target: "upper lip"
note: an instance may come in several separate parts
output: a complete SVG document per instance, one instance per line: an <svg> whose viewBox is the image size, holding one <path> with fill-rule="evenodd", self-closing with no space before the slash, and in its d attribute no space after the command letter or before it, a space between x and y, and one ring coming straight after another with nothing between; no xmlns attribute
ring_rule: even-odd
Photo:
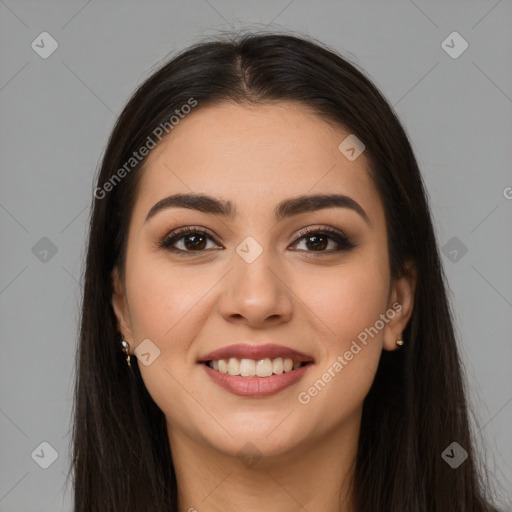
<svg viewBox="0 0 512 512"><path fill-rule="evenodd" d="M271 359L279 357L292 359L293 361L306 362L315 362L312 357L291 348L275 344L260 344L256 345L250 344L233 344L215 350L199 358L198 363L204 363L208 361L233 358L243 359L244 358L258 360L269 358Z"/></svg>

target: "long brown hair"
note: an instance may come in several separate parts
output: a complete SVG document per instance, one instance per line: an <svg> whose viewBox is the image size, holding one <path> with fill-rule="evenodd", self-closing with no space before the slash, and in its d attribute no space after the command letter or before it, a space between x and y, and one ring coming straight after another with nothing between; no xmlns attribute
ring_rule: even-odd
<svg viewBox="0 0 512 512"><path fill-rule="evenodd" d="M364 401L354 485L354 498L358 512L493 512L486 474L477 461L471 432L464 377L456 341L443 272L426 193L418 165L407 136L391 107L365 74L328 47L311 38L272 33L232 33L198 43L173 57L149 77L135 92L120 115L109 140L98 175L92 209L85 271L74 402L72 460L75 512L177 512L177 486L164 415L144 387L135 356L130 372L120 348L112 302L111 271L117 265L123 277L128 227L145 158L128 169L125 164L174 113L193 98L198 108L227 100L251 105L290 100L314 110L319 116L349 130L364 143L371 166L370 172L385 206L391 276L397 277L406 272L405 262L412 259L418 268L413 314L403 334L405 345L400 351L383 352L372 387ZM455 470L440 456L454 440L467 452L468 458Z"/></svg>

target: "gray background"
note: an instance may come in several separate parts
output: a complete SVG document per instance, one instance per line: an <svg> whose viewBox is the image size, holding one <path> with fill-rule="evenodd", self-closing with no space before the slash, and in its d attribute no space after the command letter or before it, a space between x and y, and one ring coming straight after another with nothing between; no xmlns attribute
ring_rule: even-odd
<svg viewBox="0 0 512 512"><path fill-rule="evenodd" d="M512 299L512 239L511 234L512 188L512 1L428 1L348 2L292 0L247 2L220 0L178 2L26 1L0 0L0 228L0 334L2 354L0 361L0 511L70 511L72 495L63 485L69 462L69 431L82 264L94 173L114 122L132 91L168 54L195 42L200 37L233 28L292 30L319 38L365 69L394 106L411 139L429 191L439 243L445 250L444 260L473 403L477 412L474 427L482 451L508 499L512 499L512 448L510 440L512 420L511 325ZM30 45L45 30L58 42L58 49L44 60ZM455 30L470 44L458 58L452 58L440 44ZM39 464L50 461L51 451L40 443L47 442L58 452L58 458L45 470ZM460 42L446 43L458 50Z"/></svg>

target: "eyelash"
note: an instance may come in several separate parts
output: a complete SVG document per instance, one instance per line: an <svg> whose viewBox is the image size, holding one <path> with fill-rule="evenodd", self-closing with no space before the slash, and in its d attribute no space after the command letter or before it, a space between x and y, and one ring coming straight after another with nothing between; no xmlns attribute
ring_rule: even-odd
<svg viewBox="0 0 512 512"><path fill-rule="evenodd" d="M339 248L334 250L322 251L305 251L315 258L324 254L331 254L351 250L359 245L354 243L345 235L341 232L333 228L327 227L322 228L305 228L299 232L298 237L293 245L295 245L304 238L313 234L318 235L325 235L338 244ZM182 255L193 255L200 252L206 252L206 249L193 251L194 250L183 250L172 247L172 244L191 234L198 234L209 238L217 243L210 234L202 229L191 227L186 227L179 229L162 239L158 244L160 248Z"/></svg>

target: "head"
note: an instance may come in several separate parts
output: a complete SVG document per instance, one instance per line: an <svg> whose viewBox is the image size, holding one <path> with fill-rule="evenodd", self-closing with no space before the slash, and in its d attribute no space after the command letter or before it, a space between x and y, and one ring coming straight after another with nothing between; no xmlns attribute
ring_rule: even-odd
<svg viewBox="0 0 512 512"><path fill-rule="evenodd" d="M176 486L171 451L181 434L220 457L234 457L248 441L257 447L264 464L287 459L344 430L355 449L354 495L360 510L445 509L485 510L479 495L470 486L478 480L472 459L456 472L439 456L454 439L472 455L462 377L440 260L425 188L408 138L390 106L363 72L328 48L309 39L277 34L245 35L199 44L175 56L139 87L119 117L108 144L96 184L86 267L77 392L75 463L85 504L85 490L96 495L109 492L86 469L84 450L94 447L100 474L106 478L116 465L126 468L126 486L108 499L120 507L123 493L138 510L175 505ZM249 397L230 393L211 382L205 363L211 351L237 343L282 345L304 354L308 362L300 382L271 396ZM132 371L127 368L119 343L121 336L130 343ZM147 365L133 355L139 345L150 353ZM143 498L135 493L143 480L154 490ZM348 435L357 424L358 437Z"/></svg>

